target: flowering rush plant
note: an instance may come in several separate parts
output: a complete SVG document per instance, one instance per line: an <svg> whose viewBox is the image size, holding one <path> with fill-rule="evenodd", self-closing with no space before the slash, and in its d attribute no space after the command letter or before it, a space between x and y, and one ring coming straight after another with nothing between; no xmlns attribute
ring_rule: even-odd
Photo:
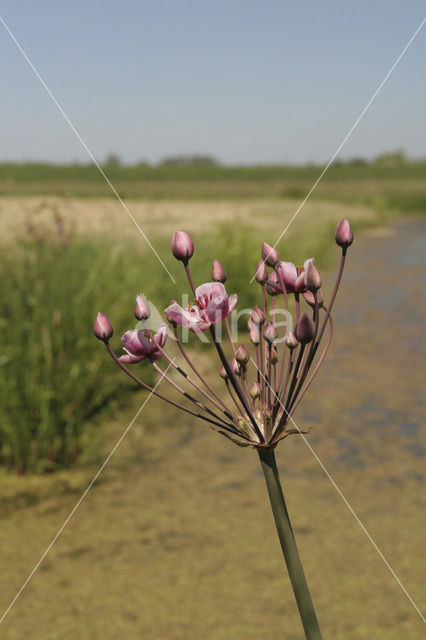
<svg viewBox="0 0 426 640"><path fill-rule="evenodd" d="M322 280L312 258L305 260L303 268L279 259L278 250L264 242L262 246L262 256L257 265L254 276L261 289L259 304L248 311L248 340L238 345L230 326L230 319L238 303L237 293L229 296L224 285L227 275L220 261L214 260L210 282L195 286L189 265L194 252L193 239L184 231L177 231L173 236L171 246L173 254L183 265L195 300L183 308L175 299L164 311L171 328L171 334L190 373L179 366L166 350L168 326L162 322L154 334L147 326L151 311L146 299L136 296L134 314L142 327L126 331L121 339L124 353L118 357L109 344L114 331L111 321L100 312L94 322L94 335L102 341L111 357L123 371L143 388L172 406L204 421L213 429L239 446L255 448L260 457L278 533L306 636L309 640L321 638L319 625L308 588L291 526L277 469L274 451L279 441L292 434L302 434L294 422L293 414L317 373L329 348L333 331L332 309L341 280L348 247L353 243L353 233L347 220L343 219L336 227L335 240L342 252L337 277L330 298L326 304L321 288ZM219 357L223 391L215 390L200 372L184 346L187 332L210 335ZM145 361L183 398L182 402L167 396L147 384L136 374L133 366ZM277 323L279 312L285 316L286 323ZM176 375L172 378L167 372L174 368ZM183 378L183 386L175 381L175 377ZM227 338L227 346L222 339L224 333ZM325 345L321 346L326 331Z"/></svg>

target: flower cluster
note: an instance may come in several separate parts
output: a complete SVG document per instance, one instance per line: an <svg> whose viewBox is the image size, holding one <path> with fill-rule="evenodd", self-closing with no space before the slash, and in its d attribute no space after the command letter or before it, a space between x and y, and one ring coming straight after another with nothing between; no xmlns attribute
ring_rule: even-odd
<svg viewBox="0 0 426 640"><path fill-rule="evenodd" d="M280 260L277 250L266 243L262 244L262 258L258 263L254 276L261 288L261 301L250 312L248 322L248 340L252 346L251 351L246 344L236 344L229 326L229 317L236 307L238 299L236 294L228 296L225 287L226 273L219 261L214 261L212 269L212 281L195 287L189 266L194 250L193 242L185 231L178 231L174 234L171 245L174 256L183 263L195 301L183 309L175 299L165 311L180 353L192 373L185 372L166 351L167 325L163 322L154 336L145 323L150 315L149 305L141 296L137 296L135 306L135 318L143 323L144 329L126 331L121 340L125 353L118 357L111 348L109 341L113 334L112 323L100 312L94 321L94 334L103 342L114 361L134 380L141 386L175 407L206 422L214 429L240 446L273 447L282 439L291 434L300 432L298 428L292 428L293 414L317 373L331 342L333 327L331 312L342 276L347 250L353 241L353 234L348 221L344 219L337 226L334 239L342 251L337 278L329 302L325 303L321 288L322 280L312 257L299 269L293 263ZM209 332L222 364L219 372L227 391L227 400L209 384L186 352L178 327L197 333ZM181 404L146 384L127 367L142 361L148 361L167 382L193 406ZM280 335L277 319L277 300L281 295L286 315L294 309L295 319L294 330L287 330ZM168 375L167 370L172 367L194 391L190 394ZM222 345L220 327L224 323L230 345ZM324 348L319 347L326 329L328 333ZM157 361L163 358L167 363L167 369L162 368Z"/></svg>

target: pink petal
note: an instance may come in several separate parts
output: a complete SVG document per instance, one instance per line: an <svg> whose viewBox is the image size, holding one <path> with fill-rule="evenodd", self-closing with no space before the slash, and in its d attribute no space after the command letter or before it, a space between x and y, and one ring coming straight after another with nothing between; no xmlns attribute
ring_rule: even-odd
<svg viewBox="0 0 426 640"><path fill-rule="evenodd" d="M205 321L205 319L200 316L200 311L196 305L192 306L191 310L183 309L175 300L165 311L167 319L170 321L187 328L196 333L204 332L208 329L211 323Z"/></svg>
<svg viewBox="0 0 426 640"><path fill-rule="evenodd" d="M139 356L147 355L150 351L151 345L142 331L133 330L129 330L124 333L121 339L122 344L125 350L132 355Z"/></svg>
<svg viewBox="0 0 426 640"><path fill-rule="evenodd" d="M158 330L154 337L154 342L160 346L162 348L164 347L166 342L167 336L167 326L165 323L161 323L159 326Z"/></svg>
<svg viewBox="0 0 426 640"><path fill-rule="evenodd" d="M203 284L196 288L195 293L196 300L203 299L206 295L208 298L221 297L227 296L225 287L222 283L218 282L212 282Z"/></svg>
<svg viewBox="0 0 426 640"><path fill-rule="evenodd" d="M214 323L220 321L229 315L229 305L228 298L226 295L223 297L217 297L213 299L208 302L207 307L205 311L205 315L209 322Z"/></svg>
<svg viewBox="0 0 426 640"><path fill-rule="evenodd" d="M129 354L125 354L127 355L123 355L118 358L119 361L128 364L133 364L141 361L145 359L145 356L136 356Z"/></svg>
<svg viewBox="0 0 426 640"><path fill-rule="evenodd" d="M189 326L187 315L187 311L182 308L175 300L169 307L165 309L165 313L168 321L175 323L182 326Z"/></svg>
<svg viewBox="0 0 426 640"><path fill-rule="evenodd" d="M294 292L297 276L297 270L295 266L292 262L287 262L281 261L276 264L275 269L277 273L283 280L287 292Z"/></svg>
<svg viewBox="0 0 426 640"><path fill-rule="evenodd" d="M233 294L228 298L229 306L228 315L230 315L234 310L235 309L238 302L238 296L237 294Z"/></svg>

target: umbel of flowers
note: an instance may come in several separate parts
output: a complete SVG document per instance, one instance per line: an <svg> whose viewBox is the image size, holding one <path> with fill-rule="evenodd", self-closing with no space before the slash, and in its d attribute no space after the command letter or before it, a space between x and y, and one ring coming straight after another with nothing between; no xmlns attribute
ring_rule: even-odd
<svg viewBox="0 0 426 640"><path fill-rule="evenodd" d="M273 447L282 439L299 431L291 418L317 373L329 348L333 331L332 309L341 280L348 247L352 244L353 234L348 221L344 219L337 226L334 239L341 250L341 259L336 281L329 300L325 302L321 288L322 280L312 258L305 260L303 268L279 259L278 251L264 242L262 246L262 257L258 262L254 276L260 287L259 303L251 310L248 320L247 344L236 344L230 329L229 317L237 306L238 294L228 295L225 287L226 273L219 260L214 260L210 282L195 286L189 265L194 252L193 242L185 231L176 231L171 242L172 253L183 265L195 300L184 308L174 299L164 312L171 326L177 346L187 366L187 370L182 369L168 353L166 348L167 326L164 322L154 335L147 327L126 331L121 340L125 353L118 357L108 343L113 334L112 323L100 312L94 321L94 333L105 345L110 355L122 370L145 389L172 405L207 422L210 426L240 446ZM195 333L209 333L220 358L220 375L226 388L226 394L215 391L198 369L197 364L187 353L179 331L179 326ZM152 388L127 366L147 361L182 398L182 404ZM151 316L149 306L141 296L136 296L135 318L143 323ZM279 330L277 319L278 307L288 315L294 308L293 330ZM166 371L173 367L182 379L182 386L170 377ZM228 346L220 338L227 336Z"/></svg>
<svg viewBox="0 0 426 640"><path fill-rule="evenodd" d="M108 343L113 334L113 326L106 316L99 312L94 323L94 333L105 345L108 352L121 369L142 387L177 408L206 422L211 427L240 446L251 446L257 449L265 478L278 535L307 640L322 640L321 632L300 559L281 484L275 458L275 447L280 440L293 433L301 433L293 421L293 414L321 366L330 344L333 330L332 309L341 280L348 247L353 243L353 234L345 218L337 226L334 239L341 250L340 266L330 298L326 303L321 289L322 280L312 258L306 259L301 269L287 261L281 261L275 248L263 242L262 257L257 266L254 277L260 286L259 304L250 310L248 322L248 344L236 344L229 323L229 317L237 306L238 295L228 296L225 287L226 273L219 261L213 261L212 281L195 287L189 265L194 252L193 242L185 231L177 231L172 238L172 253L183 265L195 300L184 309L175 299L164 312L171 326L177 346L187 366L185 372L166 351L167 325L163 322L154 335L145 325L150 315L148 303L138 295L135 304L135 316L144 328L126 331L121 340L125 353L118 357ZM215 391L186 352L179 327L197 333L209 333L220 358L220 376L226 388L223 393ZM134 373L136 364L147 361L183 399L179 402L151 387ZM294 330L281 331L277 321L278 304L287 314L294 308ZM182 386L167 374L172 367L183 380ZM223 344L221 338L224 333L230 344ZM325 333L325 344L321 344Z"/></svg>

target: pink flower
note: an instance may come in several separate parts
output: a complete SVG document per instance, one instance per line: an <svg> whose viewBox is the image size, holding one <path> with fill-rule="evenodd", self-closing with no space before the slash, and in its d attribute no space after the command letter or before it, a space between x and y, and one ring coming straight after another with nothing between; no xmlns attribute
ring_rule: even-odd
<svg viewBox="0 0 426 640"><path fill-rule="evenodd" d="M282 293L282 289L279 282L278 277L275 271L273 271L269 274L269 278L266 282L266 291L272 296L277 295L280 293Z"/></svg>
<svg viewBox="0 0 426 640"><path fill-rule="evenodd" d="M335 240L338 245L343 249L347 249L352 243L354 238L354 235L350 227L348 220L344 218L338 224L336 228L335 235Z"/></svg>
<svg viewBox="0 0 426 640"><path fill-rule="evenodd" d="M167 325L162 323L152 340L147 331L137 330L130 330L125 332L121 339L124 350L127 354L120 356L119 361L129 364L136 363L145 360L155 361L162 356L157 345L163 348L166 342L167 334Z"/></svg>
<svg viewBox="0 0 426 640"><path fill-rule="evenodd" d="M140 294L136 297L134 313L137 320L147 320L150 316L150 309L148 304L144 298Z"/></svg>
<svg viewBox="0 0 426 640"><path fill-rule="evenodd" d="M263 242L262 247L262 258L265 263L273 268L279 259L278 251L276 249L265 242Z"/></svg>
<svg viewBox="0 0 426 640"><path fill-rule="evenodd" d="M298 321L295 328L295 334L298 341L302 344L306 344L312 341L315 336L315 326L313 321L305 312Z"/></svg>
<svg viewBox="0 0 426 640"><path fill-rule="evenodd" d="M194 247L193 242L191 238L188 233L182 230L180 230L175 232L172 238L171 245L172 252L176 259L180 260L186 264L192 256L194 251Z"/></svg>
<svg viewBox="0 0 426 640"><path fill-rule="evenodd" d="M227 275L225 270L223 266L219 261L215 259L213 263L212 270L212 280L216 282L226 283Z"/></svg>
<svg viewBox="0 0 426 640"><path fill-rule="evenodd" d="M113 333L113 326L108 317L103 314L104 313L99 312L96 317L93 326L93 330L96 337L100 340L107 342L112 337Z"/></svg>
<svg viewBox="0 0 426 640"><path fill-rule="evenodd" d="M304 282L305 286L308 291L315 292L321 287L322 281L321 277L319 273L314 264L314 258L310 258L305 261L304 266Z"/></svg>
<svg viewBox="0 0 426 640"><path fill-rule="evenodd" d="M223 320L229 316L235 308L239 297L235 294L228 297L224 284L216 282L201 284L195 291L195 303L190 304L184 309L175 301L165 310L166 316L169 321L175 324L188 328L195 333L200 333L205 331L213 324Z"/></svg>
<svg viewBox="0 0 426 640"><path fill-rule="evenodd" d="M295 265L291 262L279 261L275 266L275 270L278 276L278 282L281 284L281 278L284 283L285 288L287 293L291 293L295 291L297 275L297 270ZM280 289L282 289L281 285Z"/></svg>
<svg viewBox="0 0 426 640"><path fill-rule="evenodd" d="M267 281L268 277L268 271L266 266L263 260L259 260L256 270L255 275L256 280L261 284L263 284Z"/></svg>

